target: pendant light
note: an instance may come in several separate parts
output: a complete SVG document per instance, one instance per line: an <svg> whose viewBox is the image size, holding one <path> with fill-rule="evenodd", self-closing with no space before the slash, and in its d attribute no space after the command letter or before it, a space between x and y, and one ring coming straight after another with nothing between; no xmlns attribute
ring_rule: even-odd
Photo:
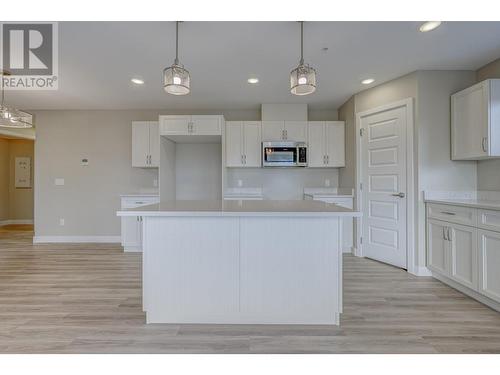
<svg viewBox="0 0 500 375"><path fill-rule="evenodd" d="M33 117L30 113L5 105L4 75L9 77L10 73L5 71L0 71L1 75L1 93L0 116L0 127L15 128L33 128Z"/></svg>
<svg viewBox="0 0 500 375"><path fill-rule="evenodd" d="M173 65L169 67L164 69L163 74L164 84L164 88L167 93L175 95L187 95L190 91L190 76L189 72L185 69L183 65L179 63L178 54L178 33L179 21L176 21L176 56Z"/></svg>
<svg viewBox="0 0 500 375"><path fill-rule="evenodd" d="M291 71L290 75L290 79L291 93L298 96L307 95L313 93L316 89L316 70L308 65L304 64L303 53L303 26L304 22L302 21L300 22L301 28L301 56L300 61L298 67Z"/></svg>

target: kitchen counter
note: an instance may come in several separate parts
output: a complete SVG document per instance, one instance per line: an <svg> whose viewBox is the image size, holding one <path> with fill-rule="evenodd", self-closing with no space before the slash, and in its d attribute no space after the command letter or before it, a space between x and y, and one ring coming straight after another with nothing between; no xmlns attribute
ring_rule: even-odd
<svg viewBox="0 0 500 375"><path fill-rule="evenodd" d="M327 198L333 197L338 198L353 198L354 194L353 193L353 189L341 188L304 188L304 195L310 197L314 199Z"/></svg>
<svg viewBox="0 0 500 375"><path fill-rule="evenodd" d="M426 203L445 204L459 206L475 208L495 210L500 210L500 201L485 200L475 199L429 199L425 200Z"/></svg>
<svg viewBox="0 0 500 375"><path fill-rule="evenodd" d="M467 192L453 191L449 192L431 191L424 191L424 200L426 203L445 204L465 207L495 210L500 210L500 192L492 191L475 191Z"/></svg>
<svg viewBox="0 0 500 375"><path fill-rule="evenodd" d="M118 216L337 216L360 217L361 213L349 209L319 201L307 200L280 201L262 200L237 200L215 201L196 201L180 200L178 201L164 201L157 204L122 210L117 213Z"/></svg>
<svg viewBox="0 0 500 375"><path fill-rule="evenodd" d="M143 242L143 307L147 323L200 324L339 324L342 310L342 223L344 217L360 216L359 212L318 201L167 201L152 205L118 211L119 216L142 216Z"/></svg>

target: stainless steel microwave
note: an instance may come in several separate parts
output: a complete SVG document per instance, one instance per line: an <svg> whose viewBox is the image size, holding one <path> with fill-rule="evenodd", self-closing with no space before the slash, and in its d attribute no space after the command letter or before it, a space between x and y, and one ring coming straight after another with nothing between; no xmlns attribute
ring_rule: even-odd
<svg viewBox="0 0 500 375"><path fill-rule="evenodd" d="M262 142L262 163L263 167L307 167L307 144L303 142L297 142L287 141L283 142L275 141L273 142Z"/></svg>

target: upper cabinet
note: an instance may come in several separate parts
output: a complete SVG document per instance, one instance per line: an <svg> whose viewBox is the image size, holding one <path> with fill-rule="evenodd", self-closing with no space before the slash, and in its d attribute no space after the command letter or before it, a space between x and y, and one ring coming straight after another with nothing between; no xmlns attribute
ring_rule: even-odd
<svg viewBox="0 0 500 375"><path fill-rule="evenodd" d="M307 121L262 121L262 141L288 141L307 142Z"/></svg>
<svg viewBox="0 0 500 375"><path fill-rule="evenodd" d="M255 121L228 121L226 124L226 130L225 134L226 140L226 167L261 167L261 122Z"/></svg>
<svg viewBox="0 0 500 375"><path fill-rule="evenodd" d="M308 146L308 154L309 158L308 163L309 167L345 167L345 125L343 121L313 121L308 123L308 137L309 141Z"/></svg>
<svg viewBox="0 0 500 375"><path fill-rule="evenodd" d="M494 157L500 157L500 79L489 79L456 93L451 96L451 138L452 160L476 160Z"/></svg>
<svg viewBox="0 0 500 375"><path fill-rule="evenodd" d="M165 136L177 142L204 141L208 141L212 140L220 142L220 137L222 133L223 117L219 115L169 115L167 116L160 116L160 135ZM203 136L196 139L192 136Z"/></svg>
<svg viewBox="0 0 500 375"><path fill-rule="evenodd" d="M134 121L132 124L132 166L146 168L155 167L159 167L159 127L158 122L144 121Z"/></svg>

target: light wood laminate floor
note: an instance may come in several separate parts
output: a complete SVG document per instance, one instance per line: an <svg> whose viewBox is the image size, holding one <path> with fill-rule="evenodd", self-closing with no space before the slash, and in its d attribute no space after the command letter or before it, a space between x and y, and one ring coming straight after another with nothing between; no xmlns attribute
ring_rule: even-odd
<svg viewBox="0 0 500 375"><path fill-rule="evenodd" d="M344 310L340 327L322 326L306 326L164 325L146 325L141 307L141 258L139 254L123 253L119 246L98 244L65 244L33 245L31 227L27 226L0 227L0 353L500 353L500 314L439 282L430 278L417 278L403 271L374 261L348 256L344 256Z"/></svg>

